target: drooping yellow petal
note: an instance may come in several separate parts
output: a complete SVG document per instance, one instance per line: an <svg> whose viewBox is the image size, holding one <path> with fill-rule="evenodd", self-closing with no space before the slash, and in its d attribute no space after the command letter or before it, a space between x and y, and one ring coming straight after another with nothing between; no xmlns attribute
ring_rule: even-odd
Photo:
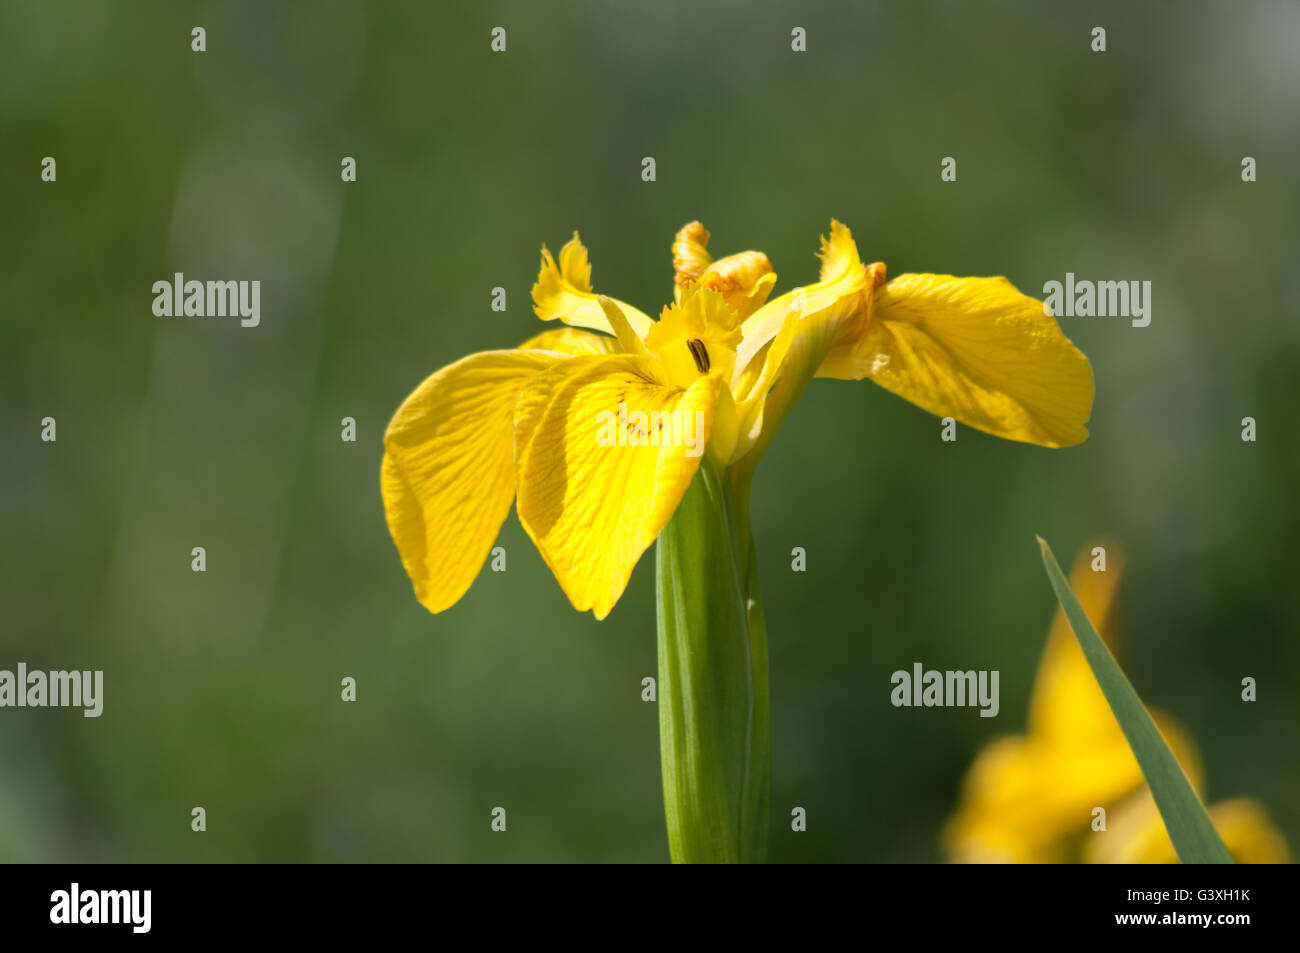
<svg viewBox="0 0 1300 953"><path fill-rule="evenodd" d="M717 375L702 376L687 390L666 386L655 361L644 357L621 355L609 357L580 357L558 365L529 384L521 394L514 415L519 518L575 608L605 618L620 597L638 560L670 518L695 474L710 437L721 381Z"/></svg>
<svg viewBox="0 0 1300 953"><path fill-rule="evenodd" d="M963 423L999 437L1053 447L1070 446L1085 441L1093 397L1093 377L1087 358L1063 335L1054 317L1045 314L1042 302L1021 293L1004 278L959 278L948 275L906 274L893 279L875 292L871 318L859 335L841 340L820 369L819 376L847 379L867 378L938 416L950 416Z"/></svg>
<svg viewBox="0 0 1300 953"><path fill-rule="evenodd" d="M615 333L592 290L590 265L586 249L575 232L573 238L562 248L558 266L548 250L543 246L538 279L531 290L535 313L543 320L560 320L569 325L588 328L611 334ZM637 309L620 301L617 304L637 334L643 337L653 322L650 317Z"/></svg>
<svg viewBox="0 0 1300 953"><path fill-rule="evenodd" d="M545 331L527 340L518 347L523 350L537 350L552 351L572 356L617 353L620 349L617 339L602 335L594 334L571 327L562 327Z"/></svg>
<svg viewBox="0 0 1300 953"><path fill-rule="evenodd" d="M514 350L476 353L443 368L422 382L402 403L386 430L381 486L388 526L420 603L434 613L453 605L468 589L489 553L514 497L513 416L516 399L525 384L567 357L551 351Z"/></svg>
<svg viewBox="0 0 1300 953"><path fill-rule="evenodd" d="M1116 863L1131 864L1174 864L1180 862L1149 789L1144 788L1109 814L1106 832L1096 832L1085 841L1084 862L1094 864ZM1236 863L1253 864L1281 864L1290 862L1290 852L1284 836L1273 825L1263 805L1251 798L1237 798L1215 803L1207 809L1207 813Z"/></svg>

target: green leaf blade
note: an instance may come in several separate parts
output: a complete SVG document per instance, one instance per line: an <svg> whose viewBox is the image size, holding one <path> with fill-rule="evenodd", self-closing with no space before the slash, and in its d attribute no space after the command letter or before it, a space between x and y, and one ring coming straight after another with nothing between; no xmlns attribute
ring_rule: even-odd
<svg viewBox="0 0 1300 953"><path fill-rule="evenodd" d="M1088 618L1045 540L1037 536L1046 572L1053 589L1088 663L1140 766L1179 859L1184 863L1234 863L1232 858L1202 804L1134 688Z"/></svg>

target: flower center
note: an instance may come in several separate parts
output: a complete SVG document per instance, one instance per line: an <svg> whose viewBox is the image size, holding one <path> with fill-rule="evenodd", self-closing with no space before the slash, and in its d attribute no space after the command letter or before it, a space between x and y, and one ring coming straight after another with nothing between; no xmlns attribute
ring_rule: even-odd
<svg viewBox="0 0 1300 953"><path fill-rule="evenodd" d="M720 292L695 286L684 294L681 303L667 306L643 339L647 349L663 363L668 380L677 387L687 388L701 376L707 374L719 374L724 381L729 381L742 331L736 327L736 315Z"/></svg>

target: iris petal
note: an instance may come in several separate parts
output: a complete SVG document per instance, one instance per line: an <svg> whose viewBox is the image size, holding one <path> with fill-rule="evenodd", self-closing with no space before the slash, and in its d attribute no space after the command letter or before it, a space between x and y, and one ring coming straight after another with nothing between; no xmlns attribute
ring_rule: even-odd
<svg viewBox="0 0 1300 953"><path fill-rule="evenodd" d="M1094 391L1091 367L1086 357L1066 338L1040 301L1023 294L1004 278L964 278L933 274L904 274L875 291L870 318L858 334L847 336L828 354L818 376L857 380L867 378L935 415L949 417L995 436L1052 447L1072 446L1086 439Z"/></svg>
<svg viewBox="0 0 1300 953"><path fill-rule="evenodd" d="M574 607L603 619L622 595L635 564L669 520L695 474L711 433L721 382L717 376L703 376L686 390L665 386L652 359L618 354L611 357L578 357L556 366L526 386L516 407L515 436L519 517ZM692 430L679 441L655 427L654 413L674 415ZM646 420L637 422L637 413L646 413Z"/></svg>
<svg viewBox="0 0 1300 953"><path fill-rule="evenodd" d="M567 357L550 351L510 350L476 353L443 368L422 382L403 402L387 428L380 484L388 527L420 603L434 613L453 605L469 588L492 547L514 497L513 416L517 396L526 383Z"/></svg>
<svg viewBox="0 0 1300 953"><path fill-rule="evenodd" d="M586 249L575 231L573 238L562 248L558 265L547 249L543 247L539 276L531 291L535 313L543 320L560 320L572 326L588 328L611 334L615 333L590 285L591 268ZM653 322L649 316L628 304L616 302L638 336L643 337Z"/></svg>

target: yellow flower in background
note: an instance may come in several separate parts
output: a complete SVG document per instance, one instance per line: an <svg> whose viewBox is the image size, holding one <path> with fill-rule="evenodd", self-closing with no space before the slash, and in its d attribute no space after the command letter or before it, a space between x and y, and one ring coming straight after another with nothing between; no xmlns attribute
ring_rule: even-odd
<svg viewBox="0 0 1300 953"><path fill-rule="evenodd" d="M1058 607L1033 687L1026 734L995 739L977 756L964 781L960 803L943 835L945 850L956 862L1084 863L1175 863L1178 859L1140 769L1062 612ZM1273 827L1262 806L1246 797L1211 805L1208 813L1233 858L1242 863L1285 863L1290 858L1285 840ZM1073 567L1070 583L1087 615L1112 652L1118 654L1114 618L1115 595L1123 573L1123 554L1113 542L1105 542L1107 569L1093 572L1089 546ZM1204 788L1199 755L1184 731L1168 715L1152 710L1151 715L1198 795ZM1106 831L1092 831L1093 810L1106 809Z"/></svg>
<svg viewBox="0 0 1300 953"><path fill-rule="evenodd" d="M673 243L674 299L655 320L635 306L594 293L587 251L575 234L556 260L545 249L533 299L538 317L567 325L541 333L515 349L474 353L430 375L401 405L386 431L381 483L387 522L420 603L437 613L462 597L486 559L514 500L522 524L574 606L604 619L620 597L639 558L670 520L705 456L742 486L808 381L815 376L857 380L868 378L926 410L1000 437L1056 448L1083 442L1093 396L1092 368L1038 301L1017 291L1006 279L906 273L886 283L884 264L863 264L848 228L834 221L822 244L819 280L768 301L777 279L765 254L749 251L714 260L707 250L709 234L697 221L682 228Z"/></svg>

